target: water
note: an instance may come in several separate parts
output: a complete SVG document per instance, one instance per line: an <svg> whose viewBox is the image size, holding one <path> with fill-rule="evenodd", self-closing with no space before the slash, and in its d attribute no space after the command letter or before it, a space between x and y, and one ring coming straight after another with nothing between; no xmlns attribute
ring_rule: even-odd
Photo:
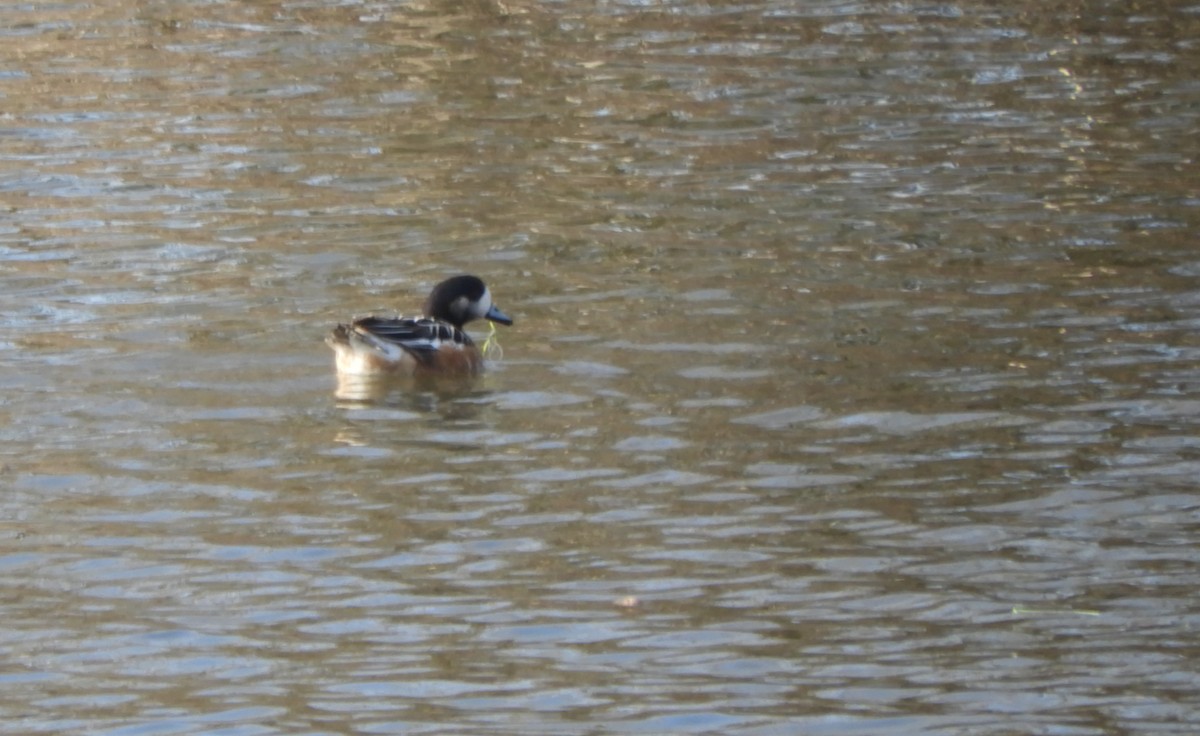
<svg viewBox="0 0 1200 736"><path fill-rule="evenodd" d="M1196 251L1200 8L1181 5L1070 7L880 3L159 3L17 3L0 10L0 364L0 651L0 732L126 735L379 733L1066 734L1191 733L1200 709L1196 665L1200 444L1200 251ZM434 281L461 270L482 274L517 325L498 332L505 355L471 391L439 394L388 387L361 400L339 396L323 333L352 314L415 310Z"/></svg>

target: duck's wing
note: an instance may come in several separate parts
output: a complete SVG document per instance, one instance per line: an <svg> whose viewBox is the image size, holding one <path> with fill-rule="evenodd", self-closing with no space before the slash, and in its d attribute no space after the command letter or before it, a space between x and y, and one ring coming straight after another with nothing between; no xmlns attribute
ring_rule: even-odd
<svg viewBox="0 0 1200 736"><path fill-rule="evenodd" d="M386 318L371 316L355 320L351 326L354 332L368 341L376 341L399 347L422 363L430 363L437 351L448 345L461 348L472 345L472 340L464 331L444 322L427 318Z"/></svg>

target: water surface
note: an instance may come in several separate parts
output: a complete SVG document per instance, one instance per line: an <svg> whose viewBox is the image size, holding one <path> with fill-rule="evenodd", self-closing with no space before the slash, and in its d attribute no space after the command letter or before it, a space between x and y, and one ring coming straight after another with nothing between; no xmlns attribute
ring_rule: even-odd
<svg viewBox="0 0 1200 736"><path fill-rule="evenodd" d="M19 3L0 9L0 387L0 650L0 732L108 734L498 733L591 734L1184 734L1197 719L1197 531L1200 526L1200 252L1196 251L1200 9L1163 2L1135 7L972 3L182 3ZM361 400L338 396L323 333L354 313L413 311L436 280L463 270L483 275L516 325L499 332L504 358L469 392L441 393L389 386Z"/></svg>

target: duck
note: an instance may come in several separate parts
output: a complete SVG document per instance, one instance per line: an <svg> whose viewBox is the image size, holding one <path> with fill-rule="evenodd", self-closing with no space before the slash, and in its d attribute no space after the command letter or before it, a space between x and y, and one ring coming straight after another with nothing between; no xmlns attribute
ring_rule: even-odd
<svg viewBox="0 0 1200 736"><path fill-rule="evenodd" d="M513 320L494 303L490 290L481 278L465 274L451 277L435 285L425 302L421 317L389 317L369 316L336 325L325 341L334 351L338 376L435 376L468 377L481 373L484 365L483 353L463 328L467 323L480 319L511 327Z"/></svg>

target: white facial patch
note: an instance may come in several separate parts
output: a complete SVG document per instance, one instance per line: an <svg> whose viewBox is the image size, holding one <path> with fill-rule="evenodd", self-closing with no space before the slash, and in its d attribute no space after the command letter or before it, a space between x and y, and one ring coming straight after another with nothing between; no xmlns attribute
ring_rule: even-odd
<svg viewBox="0 0 1200 736"><path fill-rule="evenodd" d="M491 309L493 302L489 289L485 287L484 291L478 302L472 305L471 316L476 319L484 318Z"/></svg>

